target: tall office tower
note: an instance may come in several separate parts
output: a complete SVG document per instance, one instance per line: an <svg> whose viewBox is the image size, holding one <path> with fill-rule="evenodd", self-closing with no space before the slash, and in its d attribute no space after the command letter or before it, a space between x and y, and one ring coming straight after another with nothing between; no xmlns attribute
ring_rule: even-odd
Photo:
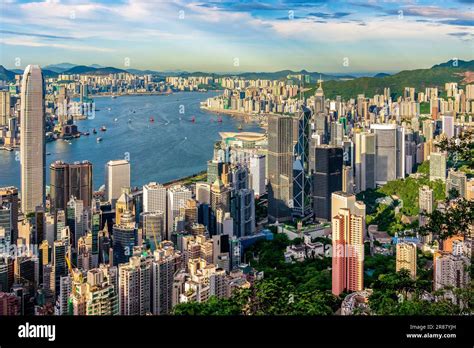
<svg viewBox="0 0 474 348"><path fill-rule="evenodd" d="M166 214L167 208L167 192L166 188L162 185L155 182L151 182L148 184L143 186L143 210L146 214L146 212L155 212L159 211Z"/></svg>
<svg viewBox="0 0 474 348"><path fill-rule="evenodd" d="M398 139L397 126L394 124L372 124L371 128L374 132L376 136L376 146L375 150L376 155L375 162L375 179L377 185L383 185L390 181L397 179L398 159L397 147Z"/></svg>
<svg viewBox="0 0 474 348"><path fill-rule="evenodd" d="M311 210L311 179L309 169L309 154L310 128L311 110L303 106L298 116L298 128L297 141L294 150L293 173L293 207L292 214L296 216L303 217L307 216Z"/></svg>
<svg viewBox="0 0 474 348"><path fill-rule="evenodd" d="M255 154L250 157L249 170L250 168L250 188L254 190L256 196L260 196L266 194L265 175L266 168L265 159L265 155L259 155Z"/></svg>
<svg viewBox="0 0 474 348"><path fill-rule="evenodd" d="M87 271L87 275L85 281L73 282L70 299L73 315L98 315L102 316L107 315L118 315L119 311L118 298L116 290L108 274L104 270L104 268L95 268Z"/></svg>
<svg viewBox="0 0 474 348"><path fill-rule="evenodd" d="M59 289L57 289L57 301L55 311L55 315L69 315L69 297L71 290L72 283L71 279L69 275L65 275L60 277L58 285Z"/></svg>
<svg viewBox="0 0 474 348"><path fill-rule="evenodd" d="M125 160L115 160L107 162L105 169L105 179L106 199L114 206L116 201L121 194L123 187L130 187L130 165L129 161Z"/></svg>
<svg viewBox="0 0 474 348"><path fill-rule="evenodd" d="M338 146L342 146L344 134L344 125L336 121L332 121L330 125L331 130L330 143L331 145Z"/></svg>
<svg viewBox="0 0 474 348"><path fill-rule="evenodd" d="M406 165L406 133L404 127L397 127L396 132L397 130L396 136L397 134L396 151L397 156L396 159L396 178L405 178L407 172ZM412 164L410 167L410 174L412 169Z"/></svg>
<svg viewBox="0 0 474 348"><path fill-rule="evenodd" d="M81 200L77 200L75 197L71 197L71 198L67 204L67 210L66 214L67 220L67 225L71 232L71 245L76 246L78 241L80 237L84 236L87 230L87 223L83 203Z"/></svg>
<svg viewBox="0 0 474 348"><path fill-rule="evenodd" d="M97 200L92 208L90 223L90 228L92 241L92 245L91 250L93 261L93 267L97 267L99 263L99 238L100 228L102 220L102 212L100 209L100 204Z"/></svg>
<svg viewBox="0 0 474 348"><path fill-rule="evenodd" d="M205 182L197 182L195 187L196 193L196 199L199 203L204 204L210 204L210 192L211 184L209 184Z"/></svg>
<svg viewBox="0 0 474 348"><path fill-rule="evenodd" d="M198 223L198 204L196 200L194 199L188 199L183 207L180 207L180 211L179 215L184 219L184 227L186 231L191 231L194 224Z"/></svg>
<svg viewBox="0 0 474 348"><path fill-rule="evenodd" d="M54 279L55 279L54 288L58 295L60 288L60 279L62 276L66 276L68 271L66 263L66 257L68 253L70 255L69 249L70 250L68 241L63 239L61 240L56 240L53 245L53 255L52 259Z"/></svg>
<svg viewBox="0 0 474 348"><path fill-rule="evenodd" d="M217 220L218 214L218 210L221 210L221 216L230 211L231 207L231 191L228 187L224 186L223 182L218 179L214 183L211 187L211 194L210 201L211 199L210 207L211 219L210 217L209 232L214 235L217 231Z"/></svg>
<svg viewBox="0 0 474 348"><path fill-rule="evenodd" d="M135 216L136 212L134 198L131 192L131 191L130 187L123 187L122 192L118 199L116 200L115 207L115 223L120 225L121 217L125 211L129 211Z"/></svg>
<svg viewBox="0 0 474 348"><path fill-rule="evenodd" d="M255 203L254 194L253 190L247 189L241 189L243 190L234 191L231 201L231 216L233 219L234 226L233 229L234 234L238 237L248 236L254 234L256 229L255 216Z"/></svg>
<svg viewBox="0 0 474 348"><path fill-rule="evenodd" d="M314 148L316 162L312 182L313 208L314 218L323 220L330 221L331 217L331 196L333 192L340 191L342 188L342 172L343 152L342 148L325 145L321 145Z"/></svg>
<svg viewBox="0 0 474 348"><path fill-rule="evenodd" d="M415 243L398 242L396 246L396 270L398 273L402 269L408 270L413 280L417 279L416 278L417 264L417 249Z"/></svg>
<svg viewBox="0 0 474 348"><path fill-rule="evenodd" d="M319 137L319 141L318 145L323 144L328 144L328 134L329 134L327 117L326 114L322 113L315 113L314 119L315 125L315 134Z"/></svg>
<svg viewBox="0 0 474 348"><path fill-rule="evenodd" d="M360 192L370 188L375 188L375 134L363 132L358 132L354 134L355 157L355 184L355 188L356 192Z"/></svg>
<svg viewBox="0 0 474 348"><path fill-rule="evenodd" d="M122 264L118 266L119 272L119 309L120 315L144 315L151 312L151 286L152 264L152 258L143 256L132 256L128 263Z"/></svg>
<svg viewBox="0 0 474 348"><path fill-rule="evenodd" d="M434 273L433 277L434 285L434 290L445 289L445 297L450 299L457 304L461 304L453 293L453 289L459 289L468 287L470 282L470 274L468 268L471 264L471 260L463 252L462 241L455 241L453 244L453 248L452 252L438 252L434 254L434 260L433 267Z"/></svg>
<svg viewBox="0 0 474 348"><path fill-rule="evenodd" d="M170 245L162 243L159 249L155 250L154 255L154 260L152 264L152 313L156 315L170 314L172 309L172 294L174 275L175 271L178 270L181 262L181 254Z"/></svg>
<svg viewBox="0 0 474 348"><path fill-rule="evenodd" d="M444 183L446 180L447 156L445 153L433 152L432 152L430 155L430 160L429 158L430 166L430 181L438 180L442 180Z"/></svg>
<svg viewBox="0 0 474 348"><path fill-rule="evenodd" d="M8 91L0 91L0 126L6 126L8 125L8 121L10 117L10 112L11 104L10 106L11 99L10 92Z"/></svg>
<svg viewBox="0 0 474 348"><path fill-rule="evenodd" d="M424 185L419 188L419 208L420 212L431 213L433 212L434 204L434 198L433 191L429 186L425 185Z"/></svg>
<svg viewBox="0 0 474 348"><path fill-rule="evenodd" d="M190 189L184 186L180 185L174 185L168 189L167 214L167 234L166 239L170 241L174 227L175 218L179 216L181 206L184 207L187 200L192 198L192 193Z"/></svg>
<svg viewBox="0 0 474 348"><path fill-rule="evenodd" d="M332 293L337 296L346 291L361 291L363 288L364 248L363 239L363 233L365 221L361 216L351 214L349 209L341 209L338 214L332 220Z"/></svg>
<svg viewBox="0 0 474 348"><path fill-rule="evenodd" d="M456 190L459 197L467 198L466 190L467 186L467 178L465 172L455 171L451 169L451 170L448 171L448 177L446 181L446 195L450 195L449 194L451 190Z"/></svg>
<svg viewBox="0 0 474 348"><path fill-rule="evenodd" d="M138 238L136 225L134 216L131 211L126 210L122 215L120 225L114 224L113 227L113 265L116 266L128 262L131 256L133 251L133 247L138 244Z"/></svg>
<svg viewBox="0 0 474 348"><path fill-rule="evenodd" d="M267 160L268 170L268 218L270 222L291 220L291 210L293 206L293 151L294 147L293 138L293 119L290 117L273 114L268 115L268 156Z"/></svg>
<svg viewBox="0 0 474 348"><path fill-rule="evenodd" d="M213 184L218 178L221 178L223 166L224 162L214 159L216 160L212 160L208 161L207 170L207 181L209 184Z"/></svg>
<svg viewBox="0 0 474 348"><path fill-rule="evenodd" d="M7 245L12 242L13 228L12 209L10 203L0 203L0 245Z"/></svg>
<svg viewBox="0 0 474 348"><path fill-rule="evenodd" d="M230 170L230 183L233 189L236 190L247 189L249 186L249 171L247 167L243 165L239 164L235 164Z"/></svg>
<svg viewBox="0 0 474 348"><path fill-rule="evenodd" d="M35 208L34 225L33 234L32 238L33 244L38 245L44 240L46 236L45 225L45 208L39 206Z"/></svg>
<svg viewBox="0 0 474 348"><path fill-rule="evenodd" d="M441 115L442 123L442 131L446 136L449 139L453 137L454 135L454 117L451 115L443 115L442 117Z"/></svg>
<svg viewBox="0 0 474 348"><path fill-rule="evenodd" d="M72 164L65 163L61 161L56 161L50 165L50 193L51 207L53 210L60 209L64 209L71 196L75 197L83 202L85 208L91 207L93 188L92 177L92 165L89 161L75 162Z"/></svg>
<svg viewBox="0 0 474 348"><path fill-rule="evenodd" d="M44 205L45 201L45 135L44 89L44 83L42 71L38 65L28 65L25 70L23 76L21 90L21 107L20 111L21 123L21 143L20 150L21 172L21 206L24 214L34 212L36 206Z"/></svg>
<svg viewBox="0 0 474 348"><path fill-rule="evenodd" d="M140 214L140 226L142 229L142 234L143 240L149 241L150 246L154 251L155 245L166 239L165 226L166 228L166 217L164 213L160 211L156 212L145 212Z"/></svg>
<svg viewBox="0 0 474 348"><path fill-rule="evenodd" d="M18 236L18 212L19 208L18 199L18 188L11 186L9 187L0 187L0 206L5 206L8 211L9 209L10 220L11 224L9 232L11 242L16 243Z"/></svg>
<svg viewBox="0 0 474 348"><path fill-rule="evenodd" d="M324 113L325 111L325 103L324 92L322 86L323 79L319 79L318 81L319 85L316 91L315 90L314 107L314 112L316 116L319 113Z"/></svg>
<svg viewBox="0 0 474 348"><path fill-rule="evenodd" d="M67 219L65 210L57 210L55 214L55 235L54 233L55 240L60 238L62 230L67 226Z"/></svg>
<svg viewBox="0 0 474 348"><path fill-rule="evenodd" d="M342 191L350 194L354 193L354 185L353 170L351 166L343 166L342 181Z"/></svg>

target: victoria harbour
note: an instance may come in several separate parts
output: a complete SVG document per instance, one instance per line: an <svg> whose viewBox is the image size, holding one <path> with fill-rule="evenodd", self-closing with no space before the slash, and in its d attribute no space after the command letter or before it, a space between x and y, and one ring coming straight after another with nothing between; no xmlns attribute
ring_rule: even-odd
<svg viewBox="0 0 474 348"><path fill-rule="evenodd" d="M241 124L240 120L224 115L220 117L215 114L200 110L200 102L219 93L215 92L179 92L169 95L123 96L113 99L109 97L99 97L94 100L97 111L87 119L75 121L81 133L89 132L90 135L68 141L58 140L46 144L46 164L48 168L51 163L58 160L69 162L88 160L93 163L94 188L98 189L104 182L104 166L110 160L121 158L129 159L133 167L131 175L131 185L136 186L152 181L165 182L197 173L205 169L207 160L212 157L213 143L219 139L219 132L236 131ZM17 152L0 151L0 185L20 185L20 162ZM243 131L258 131L258 124L242 124ZM99 131L102 126L107 127L105 132ZM47 185L49 182L49 171L47 171ZM97 142L99 136L103 141ZM92 133L95 128L98 134Z"/></svg>

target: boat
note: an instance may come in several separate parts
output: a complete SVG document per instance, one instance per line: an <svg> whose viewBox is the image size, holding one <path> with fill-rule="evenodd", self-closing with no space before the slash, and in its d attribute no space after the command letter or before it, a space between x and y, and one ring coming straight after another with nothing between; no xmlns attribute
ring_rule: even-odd
<svg viewBox="0 0 474 348"><path fill-rule="evenodd" d="M111 108L109 107L106 109L109 111L111 111Z"/></svg>
<svg viewBox="0 0 474 348"><path fill-rule="evenodd" d="M97 134L97 132L95 128L93 130L93 134Z"/></svg>
<svg viewBox="0 0 474 348"><path fill-rule="evenodd" d="M97 137L96 139L97 143L101 142L102 140L102 138L101 137Z"/></svg>
<svg viewBox="0 0 474 348"><path fill-rule="evenodd" d="M118 120L118 118L116 118L115 117L114 122L117 122Z"/></svg>
<svg viewBox="0 0 474 348"><path fill-rule="evenodd" d="M242 130L243 128L241 123L238 127L238 130Z"/></svg>
<svg viewBox="0 0 474 348"><path fill-rule="evenodd" d="M112 99L116 99L118 97L116 95L112 95L111 97Z"/></svg>
<svg viewBox="0 0 474 348"><path fill-rule="evenodd" d="M152 124L154 122L154 118L152 117L151 116L149 120Z"/></svg>
<svg viewBox="0 0 474 348"><path fill-rule="evenodd" d="M222 123L222 119L220 116L217 121L220 123Z"/></svg>
<svg viewBox="0 0 474 348"><path fill-rule="evenodd" d="M88 136L91 134L88 132L83 133L84 136Z"/></svg>
<svg viewBox="0 0 474 348"><path fill-rule="evenodd" d="M105 126L103 125L100 129L100 131L105 132L107 130Z"/></svg>
<svg viewBox="0 0 474 348"><path fill-rule="evenodd" d="M194 115L191 119L191 123L192 121L194 124L195 120L195 116Z"/></svg>
<svg viewBox="0 0 474 348"><path fill-rule="evenodd" d="M128 119L128 123L131 123L132 121L132 119Z"/></svg>
<svg viewBox="0 0 474 348"><path fill-rule="evenodd" d="M51 155L51 153L47 152L49 153L46 153L47 156Z"/></svg>

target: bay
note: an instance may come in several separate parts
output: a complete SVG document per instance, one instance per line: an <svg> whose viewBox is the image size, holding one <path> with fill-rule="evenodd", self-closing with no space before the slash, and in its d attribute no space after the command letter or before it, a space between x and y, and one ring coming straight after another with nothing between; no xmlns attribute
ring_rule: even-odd
<svg viewBox="0 0 474 348"><path fill-rule="evenodd" d="M206 169L206 163L212 156L214 142L220 139L219 132L230 131L237 131L241 121L225 115L221 116L222 122L218 122L218 116L200 109L200 102L219 93L211 91L208 92L180 92L169 95L123 96L113 99L109 97L99 97L94 99L97 110L94 118L75 122L81 132L89 131L90 135L67 141L59 140L47 143L46 155L47 175L46 185L49 185L49 165L58 159L69 163L76 161L89 160L93 165L94 188L98 189L104 182L104 174L105 164L110 160L129 158L131 165L131 186L141 186L151 181L164 182L194 174ZM20 163L16 159L15 152L0 151L0 186L12 186L20 187ZM243 131L262 131L258 125L253 123L243 124ZM104 133L98 129L103 125L107 129ZM94 128L98 131L96 135L91 132ZM103 141L97 142L96 137L101 137ZM154 122L149 121L152 117Z"/></svg>

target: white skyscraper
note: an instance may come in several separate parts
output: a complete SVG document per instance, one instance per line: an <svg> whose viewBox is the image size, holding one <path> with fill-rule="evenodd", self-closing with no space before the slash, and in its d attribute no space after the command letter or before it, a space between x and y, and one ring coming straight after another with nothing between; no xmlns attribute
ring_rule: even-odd
<svg viewBox="0 0 474 348"><path fill-rule="evenodd" d="M249 165L251 179L250 182L250 188L254 190L255 195L260 196L266 193L265 178L265 156L261 155L255 155L250 158L250 167Z"/></svg>
<svg viewBox="0 0 474 348"><path fill-rule="evenodd" d="M442 130L448 139L452 138L454 135L454 120L453 116L448 115L444 115L440 118L442 118Z"/></svg>
<svg viewBox="0 0 474 348"><path fill-rule="evenodd" d="M150 183L143 186L143 210L146 214L146 212L155 212L160 211L166 214L167 195L167 191L165 187L158 183L154 182L150 182Z"/></svg>
<svg viewBox="0 0 474 348"><path fill-rule="evenodd" d="M180 185L176 185L169 188L168 193L168 205L167 210L168 224L167 229L168 233L167 238L170 240L173 229L175 219L179 214L180 207L184 207L187 200L192 198L192 192L187 188Z"/></svg>
<svg viewBox="0 0 474 348"><path fill-rule="evenodd" d="M120 197L121 193L122 187L130 187L130 165L129 161L122 159L124 160L114 160L110 161L106 164L105 177L106 199L112 203L112 205L116 203L114 202Z"/></svg>
<svg viewBox="0 0 474 348"><path fill-rule="evenodd" d="M21 206L24 213L34 212L36 206L44 205L45 195L45 128L44 105L44 82L42 72L38 65L28 65L25 70L23 76L21 90L21 107L20 111L21 127L21 143L20 150L21 172Z"/></svg>

